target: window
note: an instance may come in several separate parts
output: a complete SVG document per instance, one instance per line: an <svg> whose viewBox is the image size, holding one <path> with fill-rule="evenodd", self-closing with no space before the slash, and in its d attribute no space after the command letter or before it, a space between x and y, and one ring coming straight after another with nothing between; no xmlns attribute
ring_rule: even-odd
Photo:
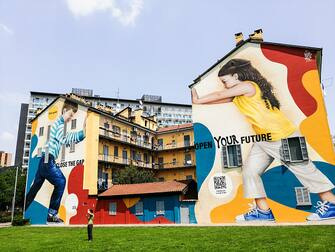
<svg viewBox="0 0 335 252"><path fill-rule="evenodd" d="M147 127L147 121L145 119L145 127Z"/></svg>
<svg viewBox="0 0 335 252"><path fill-rule="evenodd" d="M291 137L293 138L282 139L282 149L281 153L282 157L282 160L286 162L297 162L306 161L309 159L308 155L306 142L304 137Z"/></svg>
<svg viewBox="0 0 335 252"><path fill-rule="evenodd" d="M117 136L120 136L120 131L121 133L120 129L121 128L115 125L113 125L112 128L113 134Z"/></svg>
<svg viewBox="0 0 335 252"><path fill-rule="evenodd" d="M138 215L143 215L143 202L139 201L135 206L135 214Z"/></svg>
<svg viewBox="0 0 335 252"><path fill-rule="evenodd" d="M158 139L157 141L158 147L159 149L163 149L163 139Z"/></svg>
<svg viewBox="0 0 335 252"><path fill-rule="evenodd" d="M173 158L173 160L172 164L175 165L177 164L176 158Z"/></svg>
<svg viewBox="0 0 335 252"><path fill-rule="evenodd" d="M51 127L52 126L48 125L47 132L47 141L49 141L50 137L50 133Z"/></svg>
<svg viewBox="0 0 335 252"><path fill-rule="evenodd" d="M146 164L150 163L149 162L149 158L147 153L144 153L143 155L143 159Z"/></svg>
<svg viewBox="0 0 335 252"><path fill-rule="evenodd" d="M238 167L242 166L242 162L241 147L240 145L230 145L226 146L223 146L222 151L222 166L225 168Z"/></svg>
<svg viewBox="0 0 335 252"><path fill-rule="evenodd" d="M109 215L116 215L117 213L117 203L115 202L110 202L109 205Z"/></svg>
<svg viewBox="0 0 335 252"><path fill-rule="evenodd" d="M184 146L186 147L190 146L190 135L184 135Z"/></svg>
<svg viewBox="0 0 335 252"><path fill-rule="evenodd" d="M297 206L310 206L311 204L311 200L309 191L307 187L295 187L296 198Z"/></svg>
<svg viewBox="0 0 335 252"><path fill-rule="evenodd" d="M71 129L76 129L76 124L77 120L75 119L74 118L71 122Z"/></svg>
<svg viewBox="0 0 335 252"><path fill-rule="evenodd" d="M114 156L117 157L118 157L118 146L114 146Z"/></svg>
<svg viewBox="0 0 335 252"><path fill-rule="evenodd" d="M159 169L164 168L164 161L163 157L158 157L158 168L161 168Z"/></svg>
<svg viewBox="0 0 335 252"><path fill-rule="evenodd" d="M73 143L70 143L70 153L75 152L75 143L71 142Z"/></svg>
<svg viewBox="0 0 335 252"><path fill-rule="evenodd" d="M26 138L27 140L31 140L31 134L27 134Z"/></svg>
<svg viewBox="0 0 335 252"><path fill-rule="evenodd" d="M105 129L109 129L109 125L107 121L106 123L105 121L104 126Z"/></svg>
<svg viewBox="0 0 335 252"><path fill-rule="evenodd" d="M192 154L188 153L186 154L185 155L185 165L192 165L192 162L191 155Z"/></svg>
<svg viewBox="0 0 335 252"><path fill-rule="evenodd" d="M164 205L164 201L156 201L156 214L159 215L163 215L165 214Z"/></svg>
<svg viewBox="0 0 335 252"><path fill-rule="evenodd" d="M192 180L193 178L193 176L191 175L187 175L186 178L186 180Z"/></svg>
<svg viewBox="0 0 335 252"><path fill-rule="evenodd" d="M39 130L39 136L43 136L44 131L44 127L40 127Z"/></svg>

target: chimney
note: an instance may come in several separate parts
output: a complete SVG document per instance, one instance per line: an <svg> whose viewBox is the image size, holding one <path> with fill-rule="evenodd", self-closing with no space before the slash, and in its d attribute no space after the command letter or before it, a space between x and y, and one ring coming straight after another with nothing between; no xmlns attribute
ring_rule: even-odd
<svg viewBox="0 0 335 252"><path fill-rule="evenodd" d="M243 37L243 33L241 32L237 33L235 35L235 40L236 46L240 45L244 40Z"/></svg>
<svg viewBox="0 0 335 252"><path fill-rule="evenodd" d="M258 29L254 31L255 32L249 35L249 39L261 41L263 41L263 33L262 29Z"/></svg>

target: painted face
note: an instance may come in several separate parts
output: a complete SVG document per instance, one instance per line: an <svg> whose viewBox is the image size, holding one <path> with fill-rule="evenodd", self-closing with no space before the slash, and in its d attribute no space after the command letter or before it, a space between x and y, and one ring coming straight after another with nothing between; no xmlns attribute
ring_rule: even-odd
<svg viewBox="0 0 335 252"><path fill-rule="evenodd" d="M222 76L219 77L223 84L224 84L225 88L230 88L240 83L240 80L239 82L237 74L232 75L230 74Z"/></svg>
<svg viewBox="0 0 335 252"><path fill-rule="evenodd" d="M71 108L70 110L68 110L65 112L63 114L64 121L68 123L69 122L70 122L74 115L75 114Z"/></svg>

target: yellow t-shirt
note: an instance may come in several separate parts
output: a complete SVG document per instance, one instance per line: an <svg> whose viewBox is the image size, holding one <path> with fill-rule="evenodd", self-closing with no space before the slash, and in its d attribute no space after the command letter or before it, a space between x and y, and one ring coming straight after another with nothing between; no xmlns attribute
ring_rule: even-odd
<svg viewBox="0 0 335 252"><path fill-rule="evenodd" d="M277 141L283 138L285 138L292 134L296 129L295 125L277 108L273 108L267 109L265 101L260 97L262 96L261 91L258 85L254 82L249 81L256 88L256 92L253 96L249 97L243 95L237 96L233 99L234 104L237 106L241 113L245 115L248 121L252 126L256 133L257 134L264 134L271 133L272 141Z"/></svg>

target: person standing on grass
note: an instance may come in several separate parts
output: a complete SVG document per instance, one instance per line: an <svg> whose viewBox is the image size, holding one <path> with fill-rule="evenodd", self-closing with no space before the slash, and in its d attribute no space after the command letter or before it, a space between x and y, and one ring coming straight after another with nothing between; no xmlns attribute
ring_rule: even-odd
<svg viewBox="0 0 335 252"><path fill-rule="evenodd" d="M88 219L87 231L88 233L88 241L92 241L93 239L93 226L94 214L92 209L88 209L87 219Z"/></svg>

